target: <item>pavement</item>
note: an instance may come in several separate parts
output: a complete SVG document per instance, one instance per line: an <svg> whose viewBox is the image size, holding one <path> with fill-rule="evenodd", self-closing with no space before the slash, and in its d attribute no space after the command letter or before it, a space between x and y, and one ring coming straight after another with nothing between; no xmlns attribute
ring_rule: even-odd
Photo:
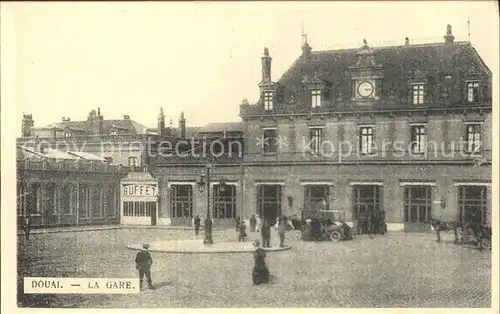
<svg viewBox="0 0 500 314"><path fill-rule="evenodd" d="M30 234L39 234L52 233L71 232L94 231L104 230L125 229L155 229L178 230L194 230L194 227L186 226L155 226L143 225L145 226L137 225L94 225L90 226L73 226L61 227L39 228L34 228L30 230ZM24 230L18 230L16 235L24 235ZM214 228L211 230L219 230Z"/></svg>
<svg viewBox="0 0 500 314"><path fill-rule="evenodd" d="M202 243L201 239L191 240L160 241L150 243L149 251L152 252L175 253L191 254L196 253L249 253L255 251L252 242L240 242L230 241L220 238L218 239L214 239L214 244L208 245ZM291 245L287 245L283 247L275 246L268 248L263 249L270 252L279 251L283 251L291 249ZM127 248L134 250L142 250L142 244L137 244L127 245Z"/></svg>
<svg viewBox="0 0 500 314"><path fill-rule="evenodd" d="M442 242L437 243L434 234L391 233L371 239L362 235L351 241L304 242L288 237L284 242L292 247L284 251L268 254L265 260L274 279L269 285L253 286L251 277L253 261L252 254L167 254L151 252L154 261L151 271L156 290L145 290L136 294L111 295L99 294L66 295L62 294L24 294L22 277L134 278L137 274L134 261L137 252L126 247L132 244L192 240L201 245L204 235L185 230L141 229L116 229L73 233L35 234L28 240L18 236L17 268L18 280L18 307L67 308L223 308L301 307L388 308L404 307L485 308L491 307L491 250L479 251L472 246L453 244L453 234L443 234ZM214 243L237 242L237 234L234 230L213 232ZM250 233L248 243L259 237L258 233ZM278 238L272 233L271 246L276 247Z"/></svg>

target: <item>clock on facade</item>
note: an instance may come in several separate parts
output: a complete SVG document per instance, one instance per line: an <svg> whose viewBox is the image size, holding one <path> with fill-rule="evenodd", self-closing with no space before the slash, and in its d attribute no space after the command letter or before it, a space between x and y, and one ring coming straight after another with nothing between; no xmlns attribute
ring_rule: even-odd
<svg viewBox="0 0 500 314"><path fill-rule="evenodd" d="M357 92L359 97L366 98L373 96L374 90L374 86L373 82L369 81L362 81L358 83L358 85Z"/></svg>

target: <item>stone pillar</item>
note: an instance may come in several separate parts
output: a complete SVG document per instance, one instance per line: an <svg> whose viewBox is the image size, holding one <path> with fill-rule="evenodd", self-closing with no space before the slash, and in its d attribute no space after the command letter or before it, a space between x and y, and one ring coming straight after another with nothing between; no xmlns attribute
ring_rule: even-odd
<svg viewBox="0 0 500 314"><path fill-rule="evenodd" d="M61 221L61 201L62 191L62 187L60 184L56 184L54 196L54 214L58 217L56 218L57 224L58 225L60 225Z"/></svg>
<svg viewBox="0 0 500 314"><path fill-rule="evenodd" d="M487 213L486 218L487 216L486 222L488 226L492 226L493 215L492 214L492 187L491 185L487 187L486 196L487 197L486 202L486 207Z"/></svg>
<svg viewBox="0 0 500 314"><path fill-rule="evenodd" d="M79 219L80 203L80 184L81 183L77 182L76 187L76 205L75 209L76 209L75 213L76 217L76 224L78 227L79 223Z"/></svg>

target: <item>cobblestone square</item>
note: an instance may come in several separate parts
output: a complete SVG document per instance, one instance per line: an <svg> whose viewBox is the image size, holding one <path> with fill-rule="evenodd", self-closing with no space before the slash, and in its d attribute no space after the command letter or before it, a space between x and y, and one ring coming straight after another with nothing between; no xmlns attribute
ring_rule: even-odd
<svg viewBox="0 0 500 314"><path fill-rule="evenodd" d="M443 243L436 243L434 235L394 233L372 239L362 236L350 241L336 243L328 242L306 242L290 239L292 250L268 253L267 262L271 273L276 277L270 285L253 286L251 281L252 255L248 253L234 254L180 254L152 253L154 261L152 272L153 280L156 290L145 290L138 294L116 295L18 295L18 306L23 307L94 307L113 308L180 307L490 307L491 251L479 251L471 247L451 244L451 237L445 236ZM125 248L128 244L174 239L194 239L194 232L172 230L119 229L115 230L37 234L31 237L28 244L20 237L18 241L18 274L20 283L23 276L107 278L131 278L137 276L134 264L135 251ZM236 234L233 230L214 232L214 241L236 241ZM250 233L250 240L257 237L258 233ZM203 235L197 236L201 242ZM18 293L22 292L20 284Z"/></svg>

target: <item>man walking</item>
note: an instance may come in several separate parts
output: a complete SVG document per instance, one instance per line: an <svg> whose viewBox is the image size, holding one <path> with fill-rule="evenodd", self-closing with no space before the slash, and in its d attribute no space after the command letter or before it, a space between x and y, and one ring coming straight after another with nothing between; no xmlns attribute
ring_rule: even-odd
<svg viewBox="0 0 500 314"><path fill-rule="evenodd" d="M197 214L194 219L195 235L198 235L199 233L200 226L201 224L201 220L198 214Z"/></svg>
<svg viewBox="0 0 500 314"><path fill-rule="evenodd" d="M278 227L279 243L279 247L284 248L285 234L287 230L287 221L284 216L280 216L278 219Z"/></svg>
<svg viewBox="0 0 500 314"><path fill-rule="evenodd" d="M142 289L142 283L144 275L146 275L146 276L148 283L149 288L153 290L155 289L152 284L150 269L153 262L150 252L148 251L149 245L150 244L143 244L142 248L144 248L142 250L137 253L136 258L135 257L136 268L139 272L140 288L141 291Z"/></svg>

